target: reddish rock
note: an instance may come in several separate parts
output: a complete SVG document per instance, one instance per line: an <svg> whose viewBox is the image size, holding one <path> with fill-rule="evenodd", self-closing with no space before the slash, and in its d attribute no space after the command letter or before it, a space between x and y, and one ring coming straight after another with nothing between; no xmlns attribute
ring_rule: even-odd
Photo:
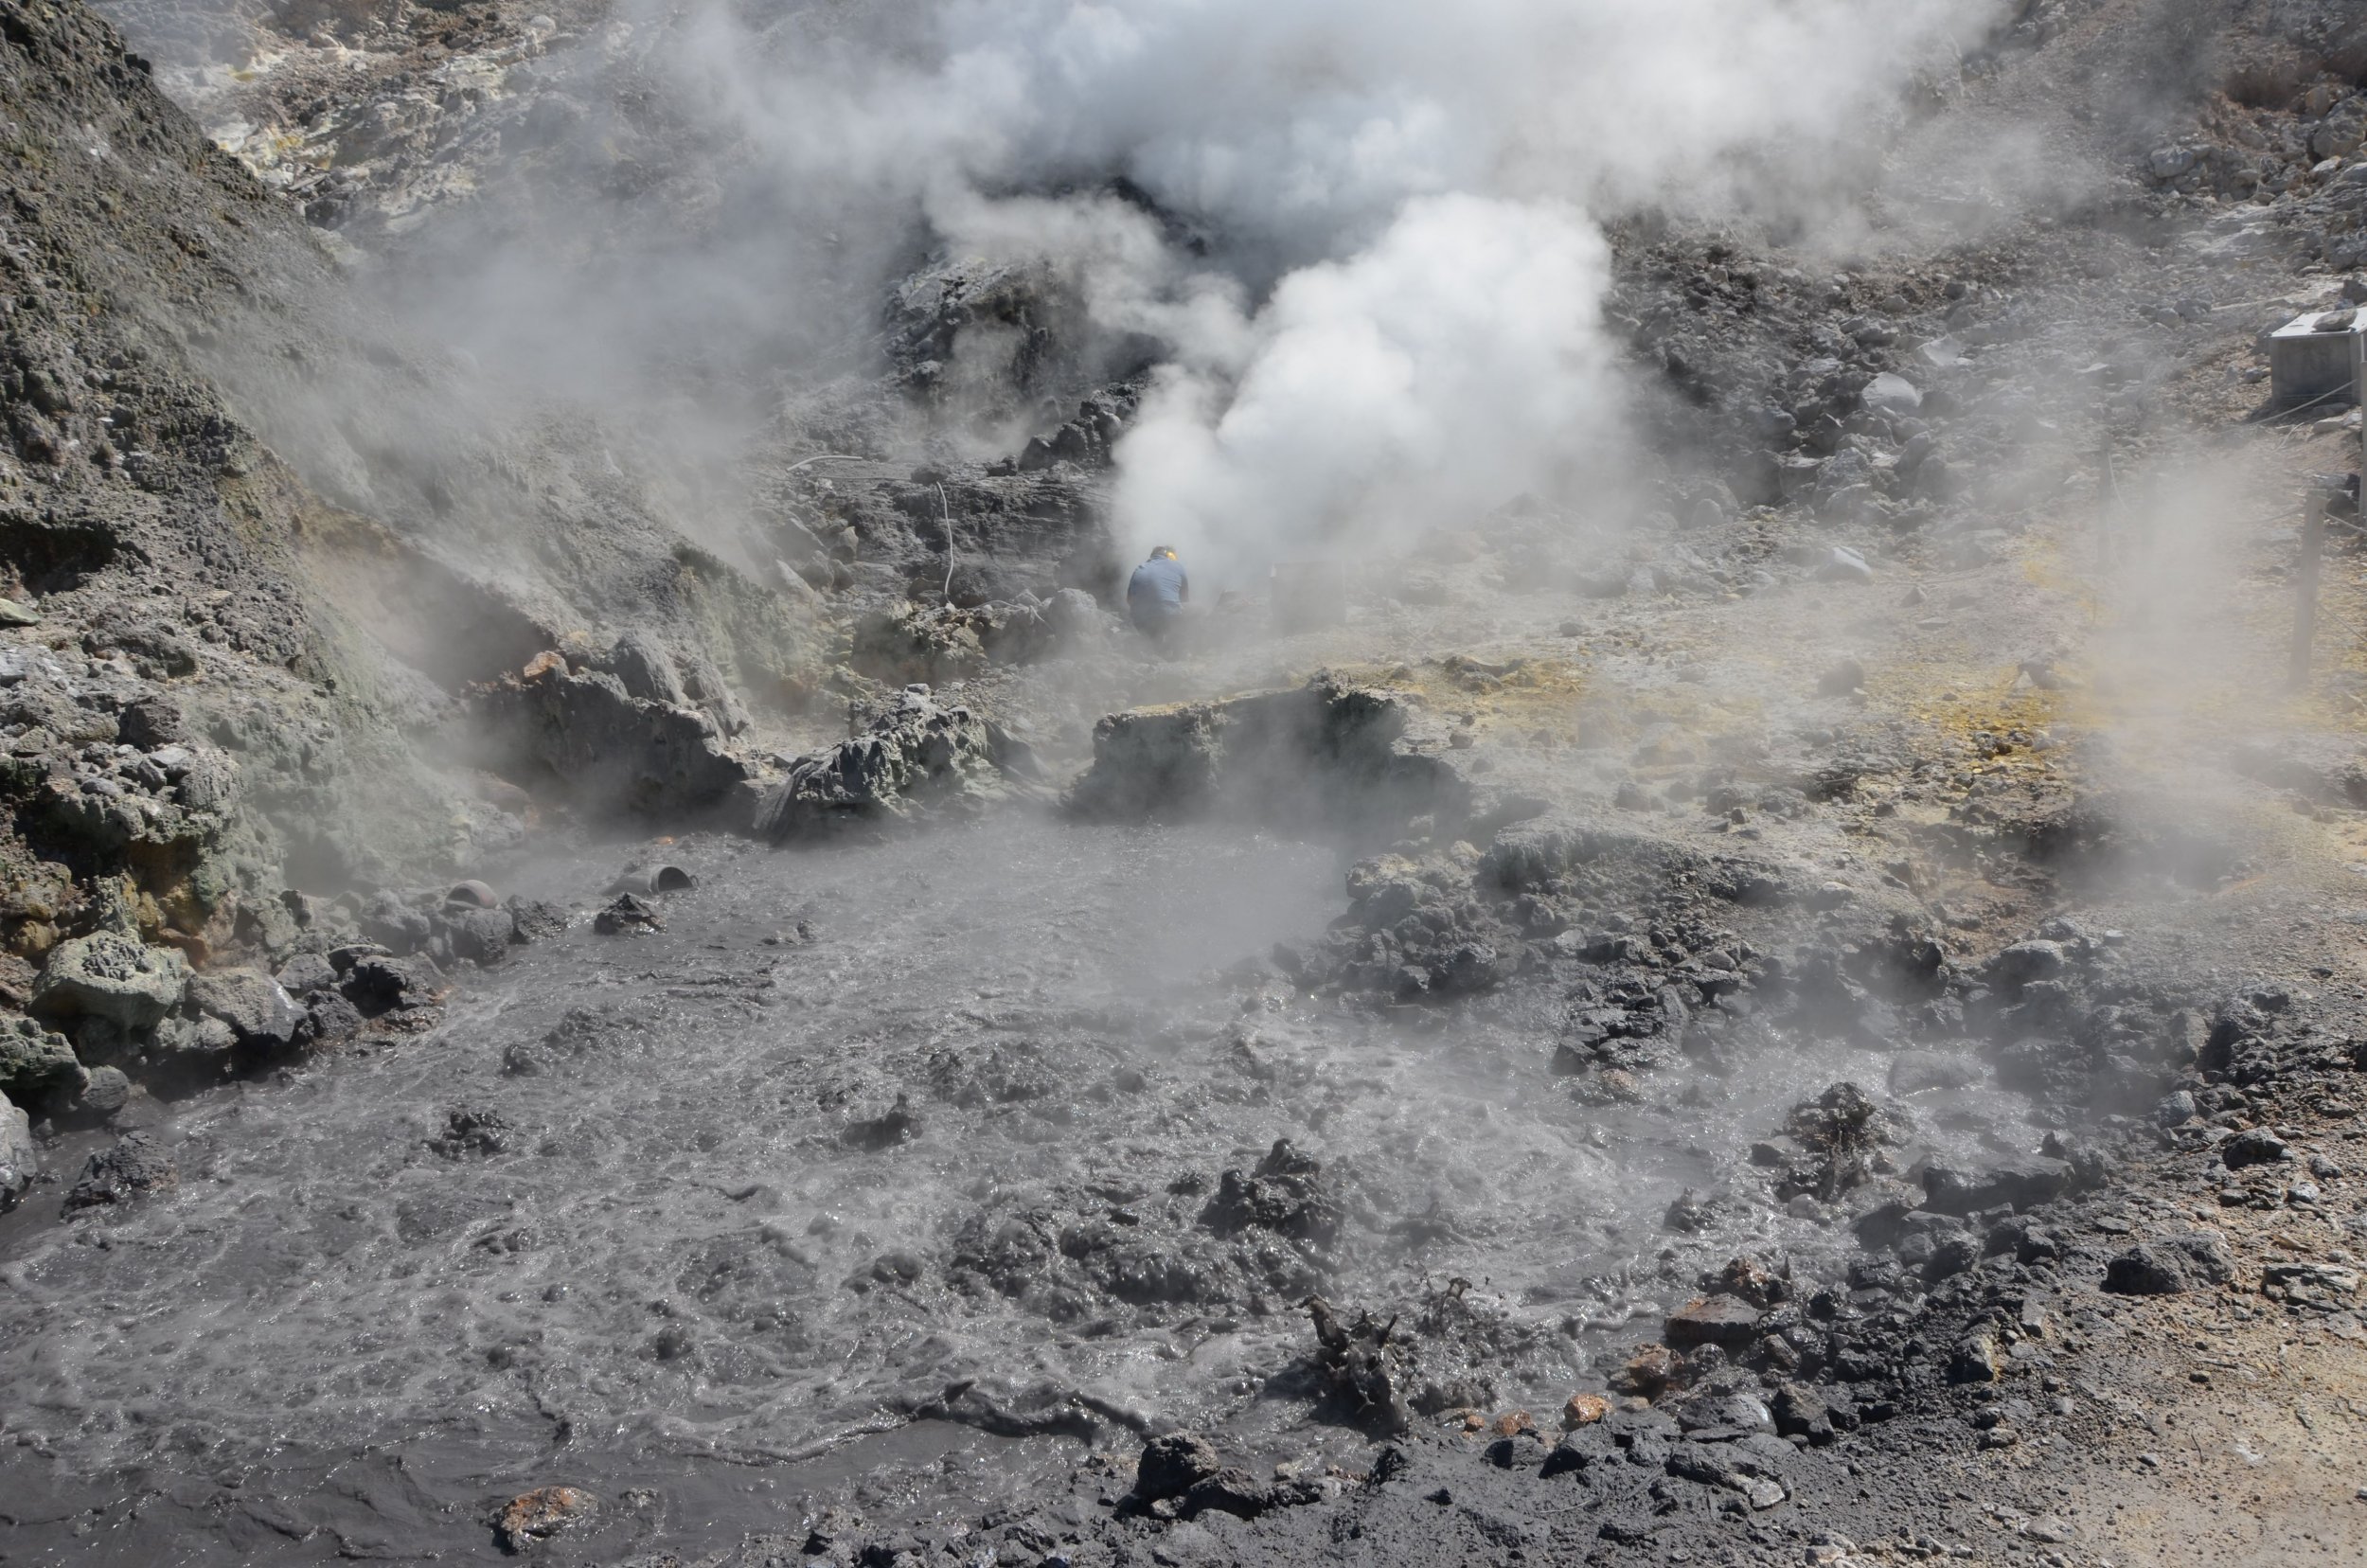
<svg viewBox="0 0 2367 1568"><path fill-rule="evenodd" d="M1608 1416L1611 1408L1609 1400L1601 1395L1580 1391L1572 1395L1563 1407L1562 1425L1565 1430L1574 1430L1599 1422Z"/></svg>

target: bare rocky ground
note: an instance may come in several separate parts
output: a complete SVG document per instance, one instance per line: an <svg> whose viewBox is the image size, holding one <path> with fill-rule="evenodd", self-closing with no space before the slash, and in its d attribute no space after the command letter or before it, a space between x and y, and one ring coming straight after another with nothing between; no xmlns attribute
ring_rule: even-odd
<svg viewBox="0 0 2367 1568"><path fill-rule="evenodd" d="M1100 487L1138 384L1064 358L1061 306L1033 280L917 260L882 315L885 366L789 411L737 460L750 524L724 537L581 414L456 418L435 404L467 380L339 292L470 193L534 181L713 219L664 178L683 151L569 74L569 42L604 36L598 8L115 13L152 68L81 7L7 6L8 534L8 1038L0 1182L96 1229L130 1203L172 1202L153 1109L221 1080L421 1034L469 970L564 927L571 912L449 886L623 810L655 830L721 826L793 841L1050 806L1110 821L1237 817L1344 844L1351 911L1229 974L1249 1017L1344 1008L1445 1034L1473 1020L1529 1027L1552 1091L1601 1111L1682 1114L1772 1031L1860 1042L1868 1071L1766 1129L1751 1182L1698 1202L1796 1221L1833 1242L1684 1273L1696 1302L1594 1352L1568 1408L1511 1409L1451 1377L1547 1321L1421 1300L1337 1301L1280 1379L1302 1421L1152 1435L1098 1411L1011 1412L957 1392L902 1416L1050 1445L1024 1499L920 1460L791 1476L804 1497L736 1549L644 1540L635 1562L1371 1560L2272 1562L2353 1561L2367 1540L2361 950L2367 838L2358 530L2337 517L2310 680L2285 679L2304 487L2358 466L2356 415L2264 418L2262 330L2363 293L2367 44L2336 7L2033 6L1917 112L1899 155L2015 129L2029 161L2094 171L2058 199L1929 167L1876 202L1890 237L1840 262L1806 236L1708 232L1637 216L1617 236L1641 432L1664 470L1618 508L1530 496L1352 568L1346 626L1284 633L1255 591L1216 606L1181 648L1154 653L1115 626ZM1306 1266L1339 1222L1323 1170L1281 1149L1175 1221ZM986 322L1030 347L1003 365L1007 452L931 424L962 334ZM1893 1158L1968 1082L2028 1096L2025 1124L1969 1165ZM516 1547L622 1562L571 1497L542 1496L500 1526ZM347 377L385 392L397 437L342 422L305 388ZM520 527L483 543L488 476ZM62 1521L2 1508L32 1555ZM1707 1220L1668 1213L1672 1250Z"/></svg>

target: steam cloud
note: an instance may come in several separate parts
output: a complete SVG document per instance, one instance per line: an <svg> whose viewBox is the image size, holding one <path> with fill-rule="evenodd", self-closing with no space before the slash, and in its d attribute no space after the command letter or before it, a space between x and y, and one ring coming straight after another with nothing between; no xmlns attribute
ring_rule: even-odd
<svg viewBox="0 0 2367 1568"><path fill-rule="evenodd" d="M656 286L604 292L697 332L697 308L662 295L687 289L718 303L704 329L721 345L790 292L815 298L823 281L769 273L885 267L916 219L952 255L1047 264L1071 284L1110 343L1154 343L1165 364L1118 451L1117 529L1133 545L1158 539L1237 566L1345 535L1367 539L1459 520L1518 493L1601 476L1622 418L1615 353L1600 324L1611 267L1598 220L1645 206L1789 224L1839 221L1878 158L1909 75L1995 18L1998 0L934 0L835 36L733 6L646 10L612 29L705 145L732 145L779 235L751 234L671 260ZM572 369L590 334L569 319Z"/></svg>

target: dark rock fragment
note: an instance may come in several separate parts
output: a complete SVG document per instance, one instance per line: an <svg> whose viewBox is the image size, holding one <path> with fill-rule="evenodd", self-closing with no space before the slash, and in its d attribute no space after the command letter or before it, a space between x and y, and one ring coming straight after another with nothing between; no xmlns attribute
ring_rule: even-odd
<svg viewBox="0 0 2367 1568"><path fill-rule="evenodd" d="M2221 1158L2226 1167L2233 1169L2262 1164L2285 1162L2293 1158L2289 1145L2267 1128L2253 1128L2236 1134L2220 1147Z"/></svg>
<svg viewBox="0 0 2367 1568"><path fill-rule="evenodd" d="M1563 1433L1554 1448L1545 1454L1539 1470L1541 1479L1583 1471L1614 1459L1618 1451L1610 1435L1601 1426L1593 1424Z"/></svg>
<svg viewBox="0 0 2367 1568"><path fill-rule="evenodd" d="M1376 1325L1368 1312L1360 1314L1355 1325L1343 1325L1329 1304L1318 1295L1305 1301L1319 1342L1319 1363L1329 1389L1361 1420L1381 1431L1399 1434L1409 1429L1412 1420L1400 1384L1402 1366L1392 1338L1397 1320Z"/></svg>
<svg viewBox="0 0 2367 1568"><path fill-rule="evenodd" d="M514 939L524 943L550 940L563 935L569 923L569 914L558 905L512 897L508 906L512 918Z"/></svg>
<svg viewBox="0 0 2367 1568"><path fill-rule="evenodd" d="M454 958L487 965L498 963L517 939L515 919L509 909L448 905L436 918L436 928Z"/></svg>
<svg viewBox="0 0 2367 1568"><path fill-rule="evenodd" d="M1814 1390L1797 1382L1787 1381L1777 1386L1771 1403L1771 1411L1777 1434L1784 1436L1805 1435L1813 1443L1826 1443L1832 1440L1834 1433L1830 1411L1825 1400Z"/></svg>
<svg viewBox="0 0 2367 1568"><path fill-rule="evenodd" d="M360 1010L341 991L330 989L314 993L308 999L305 1035L311 1043L324 1044L348 1039L363 1027L365 1020Z"/></svg>
<svg viewBox="0 0 2367 1568"><path fill-rule="evenodd" d="M1264 1229L1296 1239L1321 1244L1333 1240L1344 1217L1342 1208L1321 1185L1321 1164L1297 1150L1288 1140L1278 1139L1252 1174L1230 1168L1220 1176L1219 1191L1201 1212L1201 1221L1221 1236L1251 1228Z"/></svg>
<svg viewBox="0 0 2367 1568"><path fill-rule="evenodd" d="M186 722L180 708L169 699L162 696L148 696L125 704L116 717L120 740L143 751L152 751L161 747L185 741L189 739Z"/></svg>
<svg viewBox="0 0 2367 1568"><path fill-rule="evenodd" d="M1680 1347L1701 1345L1720 1345L1734 1349L1751 1345L1759 1337L1762 1310L1739 1296L1720 1294L1696 1299L1670 1315L1664 1325L1664 1337L1668 1345Z"/></svg>
<svg viewBox="0 0 2367 1568"><path fill-rule="evenodd" d="M133 1132L121 1137L114 1147L90 1155L80 1179L63 1201L67 1211L121 1204L177 1185L179 1175L177 1165L162 1146L145 1133Z"/></svg>
<svg viewBox="0 0 2367 1568"><path fill-rule="evenodd" d="M1138 1459L1134 1496L1147 1503L1182 1495L1195 1486L1218 1475L1224 1467L1216 1450L1205 1438L1188 1432L1154 1436L1146 1443Z"/></svg>
<svg viewBox="0 0 2367 1568"><path fill-rule="evenodd" d="M2073 1167L2066 1161L2038 1157L2003 1164L1977 1173L1951 1167L1933 1166L1926 1169L1924 1176L1928 1208L1939 1213L1961 1216L2003 1205L2026 1210L2060 1197L2073 1184Z"/></svg>
<svg viewBox="0 0 2367 1568"><path fill-rule="evenodd" d="M333 989L338 983L338 972L324 954L302 953L291 956L274 974L274 979L292 996L302 998L323 990Z"/></svg>
<svg viewBox="0 0 2367 1568"><path fill-rule="evenodd" d="M658 910L644 899L632 893L624 893L598 912L594 920L594 930L600 935L646 935L665 930L665 922Z"/></svg>
<svg viewBox="0 0 2367 1568"><path fill-rule="evenodd" d="M1187 1517L1213 1509L1243 1519L1255 1519L1277 1504L1274 1488L1258 1481L1239 1468L1228 1467L1195 1484L1183 1495L1184 1511Z"/></svg>
<svg viewBox="0 0 2367 1568"><path fill-rule="evenodd" d="M2189 1233L2162 1237L2131 1248L2109 1261L2104 1285L2106 1291L2127 1294L2172 1294L2230 1281L2234 1277L2235 1265L2223 1238L2215 1231L2198 1230Z"/></svg>
<svg viewBox="0 0 2367 1568"><path fill-rule="evenodd" d="M345 995L364 1017L374 1018L392 1012L429 1007L440 1001L444 993L443 976L432 961L424 957L397 957L389 954L357 958L345 973L342 989Z"/></svg>
<svg viewBox="0 0 2367 1568"><path fill-rule="evenodd" d="M427 1141L428 1149L447 1159L497 1154L505 1151L516 1129L497 1111L482 1106L454 1106L447 1112L445 1130Z"/></svg>

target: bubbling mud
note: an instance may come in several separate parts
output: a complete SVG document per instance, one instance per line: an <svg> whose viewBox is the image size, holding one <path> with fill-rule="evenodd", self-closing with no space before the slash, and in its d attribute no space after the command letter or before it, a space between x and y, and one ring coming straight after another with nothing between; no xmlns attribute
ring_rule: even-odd
<svg viewBox="0 0 2367 1568"><path fill-rule="evenodd" d="M1304 1296L1364 1305L1466 1302L1462 1395L1553 1402L1731 1254L1835 1251L1842 1238L1771 1206L1742 1151L1836 1077L1880 1078L1860 1048L1777 1038L1638 1106L1580 1104L1549 1071L1557 998L1539 986L1465 1007L1379 1010L1301 996L1254 959L1278 939L1313 934L1346 906L1334 850L1233 829L1100 829L1006 817L888 842L791 854L713 840L669 849L700 885L661 897L665 930L639 937L569 934L468 981L439 1032L182 1103L171 1124L182 1185L118 1216L58 1224L48 1197L14 1219L0 1297L0 1393L8 1434L60 1476L222 1472L366 1446L477 1474L455 1455L502 1452L513 1469L548 1459L596 1489L721 1459L762 1466L811 1461L844 1439L934 1417L1009 1436L1084 1438L1169 1420L1270 1430L1318 1417ZM614 870L607 856L545 866L527 891L587 908ZM1927 1122L1941 1149L2006 1126L1995 1103L1955 1091L1961 1105ZM757 1496L740 1523L779 1526ZM1683 1228L1664 1218L1692 1190Z"/></svg>

